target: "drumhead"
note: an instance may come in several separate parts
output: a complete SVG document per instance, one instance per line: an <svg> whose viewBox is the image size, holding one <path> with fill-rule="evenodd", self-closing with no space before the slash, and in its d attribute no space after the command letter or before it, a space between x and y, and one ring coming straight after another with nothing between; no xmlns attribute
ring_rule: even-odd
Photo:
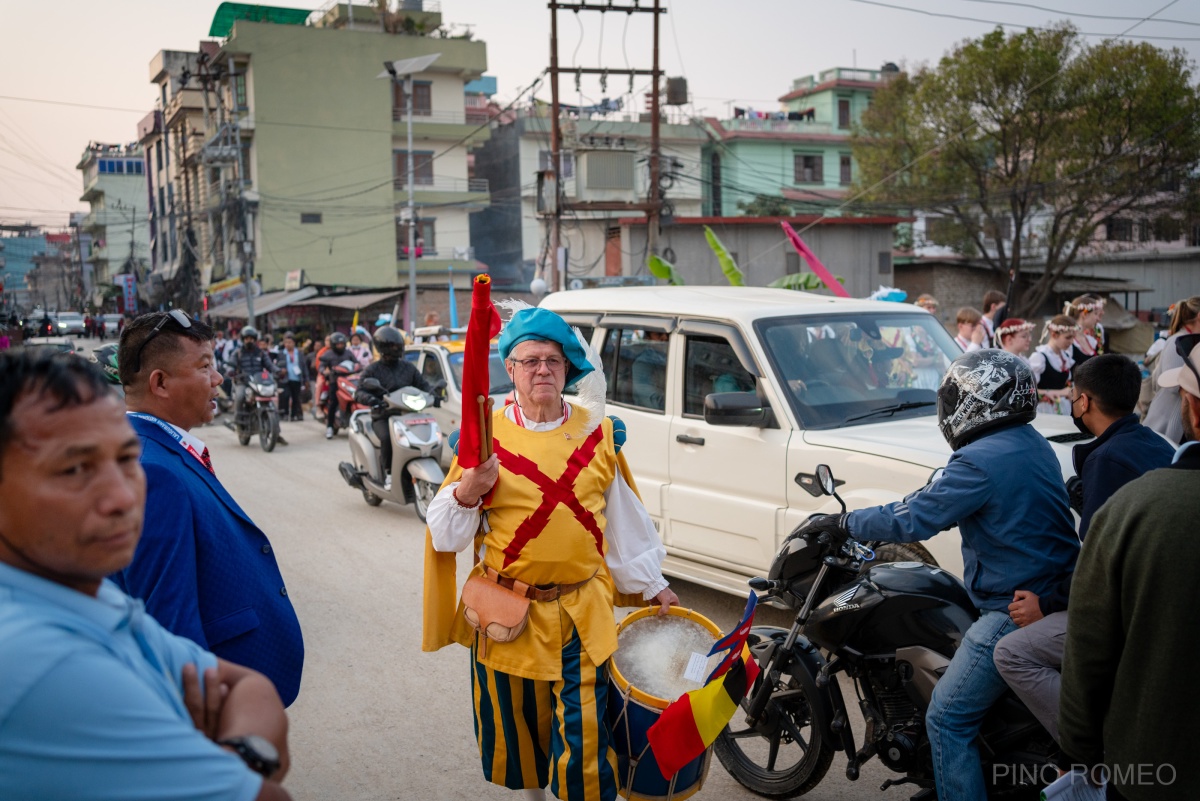
<svg viewBox="0 0 1200 801"><path fill-rule="evenodd" d="M706 656L720 634L711 622L680 609L685 614L656 615L632 615L622 625L618 634L618 648L612 659L616 673L626 683L642 693L665 702L673 701L684 693L700 688L711 671L719 662L722 655Z"/></svg>

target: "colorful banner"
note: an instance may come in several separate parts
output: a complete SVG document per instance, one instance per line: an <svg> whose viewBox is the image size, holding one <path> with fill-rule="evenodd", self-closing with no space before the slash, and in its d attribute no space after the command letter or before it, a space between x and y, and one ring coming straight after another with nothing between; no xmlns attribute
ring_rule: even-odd
<svg viewBox="0 0 1200 801"><path fill-rule="evenodd" d="M781 224L786 235L793 246L804 259L810 268L834 295L845 298L849 298L850 294L845 288L828 270L809 247L804 243L800 237L787 221L782 221Z"/></svg>

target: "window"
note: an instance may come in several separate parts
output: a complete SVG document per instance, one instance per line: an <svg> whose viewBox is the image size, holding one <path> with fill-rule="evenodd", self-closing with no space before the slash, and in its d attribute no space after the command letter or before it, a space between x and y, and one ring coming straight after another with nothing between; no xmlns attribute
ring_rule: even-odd
<svg viewBox="0 0 1200 801"><path fill-rule="evenodd" d="M837 102L838 114L838 129L849 129L851 126L851 102L849 98L839 98Z"/></svg>
<svg viewBox="0 0 1200 801"><path fill-rule="evenodd" d="M244 73L240 73L235 75L233 79L234 89L234 100L237 109L244 110L248 108L247 96L246 77Z"/></svg>
<svg viewBox="0 0 1200 801"><path fill-rule="evenodd" d="M437 255L435 232L435 218L424 218L417 221L416 237L415 258ZM409 226L407 222L397 221L396 236L397 260L404 260L408 259Z"/></svg>
<svg viewBox="0 0 1200 801"><path fill-rule="evenodd" d="M710 158L710 175L712 198L712 214L716 216L723 216L722 191L721 162L719 154L713 152Z"/></svg>
<svg viewBox="0 0 1200 801"><path fill-rule="evenodd" d="M156 153L156 166L157 170L162 171L164 164L163 159L162 144L161 140L156 143L155 149Z"/></svg>
<svg viewBox="0 0 1200 801"><path fill-rule="evenodd" d="M414 151L414 186L432 186L434 182L433 159L434 151ZM401 188L406 186L407 176L407 152L398 150L394 152L395 164L395 187Z"/></svg>
<svg viewBox="0 0 1200 801"><path fill-rule="evenodd" d="M323 221L322 213L309 212L309 213L300 213L300 224L321 224Z"/></svg>
<svg viewBox="0 0 1200 801"><path fill-rule="evenodd" d="M852 181L852 160L850 155L842 154L839 159L840 171L840 185L849 185Z"/></svg>
<svg viewBox="0 0 1200 801"><path fill-rule="evenodd" d="M164 161L169 167L170 161L170 152L169 131L164 131L162 140L164 149Z"/></svg>
<svg viewBox="0 0 1200 801"><path fill-rule="evenodd" d="M561 168L559 171L559 177L566 179L574 177L575 173L575 155L573 152L563 151L560 152ZM539 171L549 170L551 165L551 150L539 150Z"/></svg>
<svg viewBox="0 0 1200 801"><path fill-rule="evenodd" d="M243 185L248 186L252 184L251 153L251 145L247 143L242 145L241 150L241 156L240 165L243 173L242 178Z"/></svg>
<svg viewBox="0 0 1200 801"><path fill-rule="evenodd" d="M684 416L703 417L705 396L712 393L753 391L756 386L755 378L742 366L729 342L719 337L689 336L686 341L684 372Z"/></svg>
<svg viewBox="0 0 1200 801"><path fill-rule="evenodd" d="M1105 226L1106 230L1106 238L1111 241L1133 241L1133 220L1126 218L1113 218L1111 217L1106 220Z"/></svg>
<svg viewBox="0 0 1200 801"><path fill-rule="evenodd" d="M161 185L158 189L159 216L166 216L166 210L165 193L164 189Z"/></svg>
<svg viewBox="0 0 1200 801"><path fill-rule="evenodd" d="M798 184L813 183L823 183L823 156L798 153L794 155L794 182Z"/></svg>
<svg viewBox="0 0 1200 801"><path fill-rule="evenodd" d="M996 218L984 220L982 226L983 232L985 237L994 241L1007 241L1011 239L1012 235L1012 219L1010 215L1004 214Z"/></svg>
<svg viewBox="0 0 1200 801"><path fill-rule="evenodd" d="M429 385L433 386L436 382L445 380L443 370L439 361L435 354L427 352L423 361L421 369L421 373Z"/></svg>
<svg viewBox="0 0 1200 801"><path fill-rule="evenodd" d="M1158 241L1171 242L1179 240L1182 236L1183 229L1181 221L1165 215L1159 217L1154 221L1153 234L1153 238Z"/></svg>
<svg viewBox="0 0 1200 801"><path fill-rule="evenodd" d="M662 332L631 328L609 330L605 337L601 357L608 385L607 399L611 402L658 412L664 412L669 334Z"/></svg>
<svg viewBox="0 0 1200 801"><path fill-rule="evenodd" d="M957 222L954 218L945 216L932 216L925 218L925 239L928 244L951 246L959 239L959 228Z"/></svg>
<svg viewBox="0 0 1200 801"><path fill-rule="evenodd" d="M425 81L413 81L413 116L430 116L432 112L431 93L431 82ZM401 116L406 113L407 107L404 85L405 81L393 81L393 108Z"/></svg>

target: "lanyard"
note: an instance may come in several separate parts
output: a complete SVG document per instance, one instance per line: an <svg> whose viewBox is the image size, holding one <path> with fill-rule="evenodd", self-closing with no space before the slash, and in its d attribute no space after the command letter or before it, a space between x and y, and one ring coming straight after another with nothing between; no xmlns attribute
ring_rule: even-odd
<svg viewBox="0 0 1200 801"><path fill-rule="evenodd" d="M174 427L159 418L147 414L135 412L127 412L128 416L151 422L157 425L199 461L204 464L203 456L189 443L184 440L180 432Z"/></svg>
<svg viewBox="0 0 1200 801"><path fill-rule="evenodd" d="M513 404L514 422L523 428L528 428L525 423L525 421L521 411L520 404L515 402ZM563 423L565 423L569 414L569 408L564 399L562 403L563 411Z"/></svg>

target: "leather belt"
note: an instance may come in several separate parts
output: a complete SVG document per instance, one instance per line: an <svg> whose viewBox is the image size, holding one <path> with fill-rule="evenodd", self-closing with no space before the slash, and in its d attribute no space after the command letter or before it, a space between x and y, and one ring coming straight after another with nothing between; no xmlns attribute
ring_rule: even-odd
<svg viewBox="0 0 1200 801"><path fill-rule="evenodd" d="M577 590L589 581L593 576L578 582L566 584L529 585L509 577L503 576L489 566L486 570L486 574L489 579L504 587L532 600L543 602L554 601L561 597Z"/></svg>

